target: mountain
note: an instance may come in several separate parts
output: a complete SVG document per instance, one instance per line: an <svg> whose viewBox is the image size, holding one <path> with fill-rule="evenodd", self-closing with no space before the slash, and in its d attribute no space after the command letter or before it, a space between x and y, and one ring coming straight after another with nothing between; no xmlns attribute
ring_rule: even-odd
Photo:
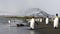
<svg viewBox="0 0 60 34"><path fill-rule="evenodd" d="M55 16L53 15L51 15L44 11L38 8L32 8L28 10L29 12L30 13L26 16L30 16L39 17L43 16L41 17L47 17L48 16L50 18Z"/></svg>

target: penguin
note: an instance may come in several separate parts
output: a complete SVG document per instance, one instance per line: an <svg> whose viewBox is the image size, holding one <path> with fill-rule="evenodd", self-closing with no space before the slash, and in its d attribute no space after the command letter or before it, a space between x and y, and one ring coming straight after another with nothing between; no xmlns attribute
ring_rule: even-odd
<svg viewBox="0 0 60 34"><path fill-rule="evenodd" d="M10 20L8 20L9 25L10 24Z"/></svg>
<svg viewBox="0 0 60 34"><path fill-rule="evenodd" d="M35 21L33 17L30 22L30 29L34 29L34 25Z"/></svg>
<svg viewBox="0 0 60 34"><path fill-rule="evenodd" d="M40 18L40 22L42 22L42 18Z"/></svg>
<svg viewBox="0 0 60 34"><path fill-rule="evenodd" d="M56 14L56 16L54 20L54 28L57 29L58 27L58 14Z"/></svg>
<svg viewBox="0 0 60 34"><path fill-rule="evenodd" d="M47 25L49 21L48 15L46 18L46 21L45 21Z"/></svg>
<svg viewBox="0 0 60 34"><path fill-rule="evenodd" d="M9 25L8 26L12 25L11 24L11 21L9 19L8 21Z"/></svg>

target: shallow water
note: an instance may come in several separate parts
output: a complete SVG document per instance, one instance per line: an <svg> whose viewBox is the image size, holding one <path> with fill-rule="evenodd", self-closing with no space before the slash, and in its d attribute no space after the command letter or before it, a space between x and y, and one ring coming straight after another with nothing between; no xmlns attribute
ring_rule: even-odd
<svg viewBox="0 0 60 34"><path fill-rule="evenodd" d="M41 33L37 30L29 30L29 27L25 27L27 26L23 27L17 27L9 26L7 23L6 25L2 24L1 24L0 29L0 34L39 34Z"/></svg>
<svg viewBox="0 0 60 34"><path fill-rule="evenodd" d="M12 24L8 24L8 20L4 23L2 23L4 20L1 22L0 23L0 34L42 34L37 30L29 30L30 28L26 26L22 27L16 27L16 23L22 23L22 21L20 20L18 20L16 18L15 23L13 19L12 18L11 23Z"/></svg>

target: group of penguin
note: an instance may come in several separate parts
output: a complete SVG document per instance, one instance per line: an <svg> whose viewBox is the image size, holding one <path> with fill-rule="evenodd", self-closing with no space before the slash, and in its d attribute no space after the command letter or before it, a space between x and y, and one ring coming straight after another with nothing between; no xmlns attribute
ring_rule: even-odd
<svg viewBox="0 0 60 34"><path fill-rule="evenodd" d="M56 14L56 18L55 16L53 26L56 30L58 27L58 21L59 17L58 19L58 14ZM30 29L36 29L34 28L34 24L35 22L33 17L30 21ZM46 24L50 23L49 22L49 20L48 15L45 20Z"/></svg>
<svg viewBox="0 0 60 34"><path fill-rule="evenodd" d="M56 14L56 17L55 17L53 26L56 30L58 27L58 20L59 22L58 18L58 14ZM29 24L30 22L30 29L36 29L34 28L35 22L34 17L30 20ZM47 15L45 22L46 22L47 25L49 23L49 19ZM10 23L10 19L8 22Z"/></svg>

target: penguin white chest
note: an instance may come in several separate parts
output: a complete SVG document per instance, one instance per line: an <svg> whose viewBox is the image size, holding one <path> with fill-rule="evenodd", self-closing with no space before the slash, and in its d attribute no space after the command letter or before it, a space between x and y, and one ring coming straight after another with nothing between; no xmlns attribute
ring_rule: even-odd
<svg viewBox="0 0 60 34"><path fill-rule="evenodd" d="M34 22L35 22L33 18L30 23L30 27L33 28L34 28Z"/></svg>
<svg viewBox="0 0 60 34"><path fill-rule="evenodd" d="M48 18L46 18L46 24L48 24Z"/></svg>
<svg viewBox="0 0 60 34"><path fill-rule="evenodd" d="M10 20L7 22L10 23Z"/></svg>
<svg viewBox="0 0 60 34"><path fill-rule="evenodd" d="M55 18L54 23L54 27L58 27L58 18Z"/></svg>

